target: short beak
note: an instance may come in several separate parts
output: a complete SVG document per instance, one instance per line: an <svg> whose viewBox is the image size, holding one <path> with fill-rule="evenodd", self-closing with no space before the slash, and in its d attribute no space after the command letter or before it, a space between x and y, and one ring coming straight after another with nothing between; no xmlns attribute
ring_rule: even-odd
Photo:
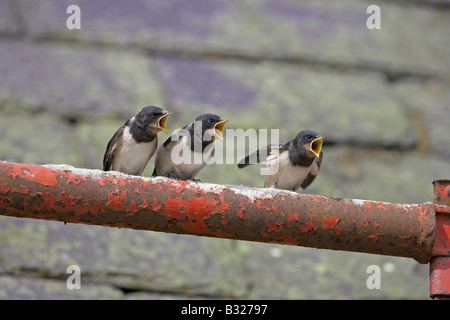
<svg viewBox="0 0 450 320"><path fill-rule="evenodd" d="M164 114L163 116L159 118L158 123L158 127L163 131L166 133L167 133L166 123L167 121L168 116L172 114L172 113L167 112L169 113Z"/></svg>
<svg viewBox="0 0 450 320"><path fill-rule="evenodd" d="M229 121L227 120L223 120L219 122L214 126L216 136L221 140L223 141L223 132L225 124Z"/></svg>
<svg viewBox="0 0 450 320"><path fill-rule="evenodd" d="M310 145L310 150L315 154L317 158L320 158L320 153L321 151L324 138L323 137L319 137L312 141Z"/></svg>

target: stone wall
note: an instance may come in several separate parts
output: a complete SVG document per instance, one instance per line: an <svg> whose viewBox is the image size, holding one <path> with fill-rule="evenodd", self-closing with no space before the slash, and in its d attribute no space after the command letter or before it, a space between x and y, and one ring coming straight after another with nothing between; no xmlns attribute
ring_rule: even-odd
<svg viewBox="0 0 450 320"><path fill-rule="evenodd" d="M331 1L267 0L224 1L138 0L134 1L80 0L0 0L0 160L33 164L62 163L83 168L100 168L106 144L116 129L145 105L160 105L174 113L167 123L170 132L192 121L200 112L216 113L229 120L226 129L279 128L281 141L292 139L301 129L313 129L325 135L324 160L320 175L306 193L404 203L421 203L433 200L432 180L450 177L450 1L374 1L352 0ZM409 259L218 239L0 217L0 299L62 299L271 298L280 299L401 298L428 299L428 267ZM240 170L233 164L206 166L197 177L204 182L262 187L264 180L257 167ZM66 285L67 266L79 264L82 274L82 290L69 290ZM369 265L379 265L382 271L382 290L369 290L366 285ZM369 30L366 26L368 5L377 4L381 10L381 30ZM66 28L67 7L73 4L81 8L81 30ZM152 160L143 175L150 176L153 169Z"/></svg>

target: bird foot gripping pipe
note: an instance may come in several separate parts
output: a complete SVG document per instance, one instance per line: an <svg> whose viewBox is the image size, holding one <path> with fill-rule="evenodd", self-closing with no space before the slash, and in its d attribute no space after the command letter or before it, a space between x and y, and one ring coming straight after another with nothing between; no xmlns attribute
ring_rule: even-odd
<svg viewBox="0 0 450 320"><path fill-rule="evenodd" d="M430 279L434 277L444 281L431 286L431 297L449 297L449 277L448 269L450 228L449 207L450 181L445 180L435 181L435 203L401 204L364 200L334 198L326 196L302 194L270 188L263 189L191 182L158 177L147 178L97 170L79 169L63 165L40 166L5 162L0 162L0 211L1 215L147 230L254 241L405 257L410 257L421 263L429 263L432 258ZM441 258L445 258L446 271L442 269Z"/></svg>

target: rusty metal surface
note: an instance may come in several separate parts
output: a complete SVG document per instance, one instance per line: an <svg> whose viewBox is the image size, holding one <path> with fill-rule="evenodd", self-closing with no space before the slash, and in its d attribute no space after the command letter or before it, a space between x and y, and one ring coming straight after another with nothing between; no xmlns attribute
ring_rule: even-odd
<svg viewBox="0 0 450 320"><path fill-rule="evenodd" d="M450 256L450 213L445 213L438 211L440 209L436 207L436 232L434 244L433 249L433 256Z"/></svg>
<svg viewBox="0 0 450 320"><path fill-rule="evenodd" d="M450 256L450 180L435 180L434 183L434 201L436 216L436 233L433 251L433 256Z"/></svg>
<svg viewBox="0 0 450 320"><path fill-rule="evenodd" d="M450 180L442 179L444 180L436 180L433 182L434 188L434 203L441 206L446 207L450 207Z"/></svg>
<svg viewBox="0 0 450 320"><path fill-rule="evenodd" d="M436 180L434 183L434 201L436 217L436 226L435 239L433 249L433 257L430 263L430 297L434 299L450 299L450 180Z"/></svg>
<svg viewBox="0 0 450 320"><path fill-rule="evenodd" d="M434 299L450 299L450 257L432 257L430 264L430 297Z"/></svg>
<svg viewBox="0 0 450 320"><path fill-rule="evenodd" d="M13 163L0 162L0 214L17 217L56 220L71 223L79 223L225 238L275 243L329 249L408 257L414 258L421 263L428 263L431 259L435 229L434 204L398 204L372 201L344 199L315 195L306 195L272 189L259 189L180 181L163 178L147 178L128 176L119 173L80 169L64 166L47 167Z"/></svg>

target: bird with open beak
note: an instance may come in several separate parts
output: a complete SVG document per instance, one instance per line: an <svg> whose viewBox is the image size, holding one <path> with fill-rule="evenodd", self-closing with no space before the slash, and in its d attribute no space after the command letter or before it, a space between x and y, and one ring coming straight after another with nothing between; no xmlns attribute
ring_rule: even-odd
<svg viewBox="0 0 450 320"><path fill-rule="evenodd" d="M300 186L304 189L310 185L318 174L323 157L322 147L323 137L315 131L306 130L300 132L296 137L285 144L275 145L271 145L260 149L248 155L238 163L238 168L243 168L249 165L264 161L267 161L267 175L264 188L273 188L297 191Z"/></svg>
<svg viewBox="0 0 450 320"><path fill-rule="evenodd" d="M214 142L216 138L223 140L223 134L224 126L228 121L215 114L202 114L196 118L194 122L185 126L166 140L164 144L159 147L156 153L155 160L155 168L152 176L163 176L183 180L193 180L198 173L206 164L208 160L214 156Z"/></svg>
<svg viewBox="0 0 450 320"><path fill-rule="evenodd" d="M166 110L156 106L146 106L136 115L131 118L122 126L117 130L109 142L104 155L103 164L103 170L106 171L112 170L121 172L132 175L141 175L150 159L154 154L157 149L158 142L157 133L161 131L167 132L166 123L168 116L172 114Z"/></svg>

